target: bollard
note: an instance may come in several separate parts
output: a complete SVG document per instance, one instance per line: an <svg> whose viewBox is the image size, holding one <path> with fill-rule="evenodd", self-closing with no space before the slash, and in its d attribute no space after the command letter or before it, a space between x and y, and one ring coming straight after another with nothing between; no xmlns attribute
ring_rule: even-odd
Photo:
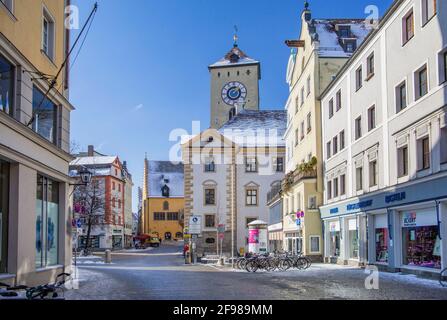
<svg viewBox="0 0 447 320"><path fill-rule="evenodd" d="M106 264L110 264L112 261L111 250L106 250L105 253L105 262Z"/></svg>

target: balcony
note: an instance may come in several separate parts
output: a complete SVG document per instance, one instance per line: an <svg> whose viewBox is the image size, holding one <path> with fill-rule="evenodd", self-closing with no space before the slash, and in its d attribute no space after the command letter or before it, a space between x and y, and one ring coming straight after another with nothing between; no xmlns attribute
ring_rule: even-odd
<svg viewBox="0 0 447 320"><path fill-rule="evenodd" d="M281 194L281 183L276 183L278 184L274 184L271 189L267 194L267 204L269 204L280 198Z"/></svg>

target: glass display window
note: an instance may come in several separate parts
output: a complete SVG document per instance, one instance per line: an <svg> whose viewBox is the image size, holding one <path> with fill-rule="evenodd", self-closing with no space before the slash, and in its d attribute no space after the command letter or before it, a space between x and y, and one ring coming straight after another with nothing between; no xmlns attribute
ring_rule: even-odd
<svg viewBox="0 0 447 320"><path fill-rule="evenodd" d="M341 241L340 225L339 221L335 221L333 222L329 222L329 232L330 246L329 250L330 256L335 257L339 257L340 255L340 239Z"/></svg>
<svg viewBox="0 0 447 320"><path fill-rule="evenodd" d="M359 240L357 223L357 219L351 219L349 220L348 221L348 231L349 251L349 258L352 259L358 259L359 257Z"/></svg>
<svg viewBox="0 0 447 320"><path fill-rule="evenodd" d="M388 218L387 214L383 214L374 216L374 226L375 256L376 262L381 263L388 263L389 255L388 248L389 250L389 241Z"/></svg>

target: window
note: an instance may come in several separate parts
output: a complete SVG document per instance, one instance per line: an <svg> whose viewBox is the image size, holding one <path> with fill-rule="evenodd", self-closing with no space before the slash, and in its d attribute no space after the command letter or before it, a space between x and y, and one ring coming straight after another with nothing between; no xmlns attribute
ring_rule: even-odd
<svg viewBox="0 0 447 320"><path fill-rule="evenodd" d="M361 117L358 117L355 121L355 139L357 140L361 138L362 136L362 130L361 121Z"/></svg>
<svg viewBox="0 0 447 320"><path fill-rule="evenodd" d="M334 113L334 102L332 98L329 102L329 119L333 117Z"/></svg>
<svg viewBox="0 0 447 320"><path fill-rule="evenodd" d="M363 167L358 167L360 168L356 168L356 190L359 191L363 190Z"/></svg>
<svg viewBox="0 0 447 320"><path fill-rule="evenodd" d="M328 200L332 199L332 181L328 181L327 184L327 194Z"/></svg>
<svg viewBox="0 0 447 320"><path fill-rule="evenodd" d="M168 212L167 215L167 220L170 221L178 221L179 219L178 212Z"/></svg>
<svg viewBox="0 0 447 320"><path fill-rule="evenodd" d="M205 172L215 172L215 165L214 158L212 157L207 157L205 160Z"/></svg>
<svg viewBox="0 0 447 320"><path fill-rule="evenodd" d="M407 96L406 87L406 83L405 81L398 86L397 85L396 92L396 114L407 107Z"/></svg>
<svg viewBox="0 0 447 320"><path fill-rule="evenodd" d="M274 158L274 171L277 172L284 172L284 158L282 157L276 157L278 158Z"/></svg>
<svg viewBox="0 0 447 320"><path fill-rule="evenodd" d="M307 96L309 96L311 92L311 79L310 75L307 79Z"/></svg>
<svg viewBox="0 0 447 320"><path fill-rule="evenodd" d="M305 123L303 120L301 123L301 140L303 140L305 136Z"/></svg>
<svg viewBox="0 0 447 320"><path fill-rule="evenodd" d="M403 33L403 44L405 45L414 35L414 17L413 10L411 10L403 19L402 23L403 23L402 31Z"/></svg>
<svg viewBox="0 0 447 320"><path fill-rule="evenodd" d="M429 20L430 22L431 18L435 16L437 12L437 0L422 0L422 15L423 25L425 25Z"/></svg>
<svg viewBox="0 0 447 320"><path fill-rule="evenodd" d="M342 108L341 95L341 90L339 90L336 95L336 111L338 111Z"/></svg>
<svg viewBox="0 0 447 320"><path fill-rule="evenodd" d="M362 67L361 65L356 71L356 90L358 91L362 86L363 82Z"/></svg>
<svg viewBox="0 0 447 320"><path fill-rule="evenodd" d="M349 38L351 34L351 29L350 31L351 27L349 26L339 26L339 37L342 38Z"/></svg>
<svg viewBox="0 0 447 320"><path fill-rule="evenodd" d="M299 131L298 127L295 131L295 145L296 147L299 143Z"/></svg>
<svg viewBox="0 0 447 320"><path fill-rule="evenodd" d="M340 176L340 194L341 196L346 195L346 175L344 174Z"/></svg>
<svg viewBox="0 0 447 320"><path fill-rule="evenodd" d="M44 268L58 264L59 234L59 185L58 183L39 175L37 178L36 221L36 253L35 262L36 268Z"/></svg>
<svg viewBox="0 0 447 320"><path fill-rule="evenodd" d="M405 146L398 149L398 175L399 179L401 177L407 176L409 172L408 167L408 146Z"/></svg>
<svg viewBox="0 0 447 320"><path fill-rule="evenodd" d="M368 79L372 77L374 75L375 71L375 60L374 53L372 53L367 59L367 73Z"/></svg>
<svg viewBox="0 0 447 320"><path fill-rule="evenodd" d="M333 194L334 198L337 198L339 195L339 179L337 178L335 178L333 182Z"/></svg>
<svg viewBox="0 0 447 320"><path fill-rule="evenodd" d="M115 190L116 188L115 182L112 182L112 190Z"/></svg>
<svg viewBox="0 0 447 320"><path fill-rule="evenodd" d="M8 215L9 185L9 164L1 160L0 161L0 274L7 273L8 241Z"/></svg>
<svg viewBox="0 0 447 320"><path fill-rule="evenodd" d="M215 190L213 187L212 189L208 188L206 189L205 190L205 205L215 205Z"/></svg>
<svg viewBox="0 0 447 320"><path fill-rule="evenodd" d="M315 196L309 196L308 201L308 209L314 210L317 209L317 197Z"/></svg>
<svg viewBox="0 0 447 320"><path fill-rule="evenodd" d="M444 50L439 53L438 54L438 65L439 83L442 84L446 82L447 82L447 48L444 49Z"/></svg>
<svg viewBox="0 0 447 320"><path fill-rule="evenodd" d="M246 218L246 228L248 228L248 225L253 222L259 219L257 218Z"/></svg>
<svg viewBox="0 0 447 320"><path fill-rule="evenodd" d="M56 143L57 131L57 106L47 98L44 95L40 90L33 86L33 113L35 118L32 124L33 126L33 130L46 139L52 143Z"/></svg>
<svg viewBox="0 0 447 320"><path fill-rule="evenodd" d="M374 187L378 185L378 174L377 161L373 161L369 163L369 183L370 187Z"/></svg>
<svg viewBox="0 0 447 320"><path fill-rule="evenodd" d="M336 155L338 152L338 137L334 137L333 140L333 155Z"/></svg>
<svg viewBox="0 0 447 320"><path fill-rule="evenodd" d="M303 86L301 89L301 107L304 103L304 99L305 101L304 94L305 90Z"/></svg>
<svg viewBox="0 0 447 320"><path fill-rule="evenodd" d="M425 170L430 168L430 148L429 137L425 137L425 138L418 140L417 144L418 152L418 170Z"/></svg>
<svg viewBox="0 0 447 320"><path fill-rule="evenodd" d="M167 211L168 209L169 211L169 202L168 201L164 201L163 206L163 210Z"/></svg>
<svg viewBox="0 0 447 320"><path fill-rule="evenodd" d="M118 191L121 192L121 184L118 184Z"/></svg>
<svg viewBox="0 0 447 320"><path fill-rule="evenodd" d="M257 198L258 192L256 189L247 189L246 192L246 205L249 206L257 206L258 202Z"/></svg>
<svg viewBox="0 0 447 320"><path fill-rule="evenodd" d="M42 50L52 61L54 58L54 50L55 30L54 21L49 13L45 8L43 12L42 25Z"/></svg>
<svg viewBox="0 0 447 320"><path fill-rule="evenodd" d="M13 102L14 96L13 92L14 82L14 66L10 63L2 56L0 54L0 110L8 114L13 115Z"/></svg>
<svg viewBox="0 0 447 320"><path fill-rule="evenodd" d="M121 208L121 201L122 200L118 199L118 208Z"/></svg>
<svg viewBox="0 0 447 320"><path fill-rule="evenodd" d="M331 156L331 144L330 140L327 144L327 158L328 160Z"/></svg>
<svg viewBox="0 0 447 320"><path fill-rule="evenodd" d="M320 251L320 237L318 236L310 236L310 249L311 253L319 253Z"/></svg>
<svg viewBox="0 0 447 320"><path fill-rule="evenodd" d="M342 131L341 131L339 135L340 143L340 150L343 150L345 147L345 134L344 130Z"/></svg>
<svg viewBox="0 0 447 320"><path fill-rule="evenodd" d="M208 228L215 228L215 215L205 215L205 227Z"/></svg>
<svg viewBox="0 0 447 320"><path fill-rule="evenodd" d="M376 111L375 106L372 106L372 107L368 109L368 131L370 131L376 128Z"/></svg>
<svg viewBox="0 0 447 320"><path fill-rule="evenodd" d="M299 100L298 96L295 100L295 114L298 113L299 109Z"/></svg>
<svg viewBox="0 0 447 320"><path fill-rule="evenodd" d="M440 147L441 153L441 164L443 164L447 163L447 127L445 127L441 129Z"/></svg>
<svg viewBox="0 0 447 320"><path fill-rule="evenodd" d="M311 113L308 113L307 118L307 132L310 133L312 129L312 117Z"/></svg>
<svg viewBox="0 0 447 320"><path fill-rule="evenodd" d="M246 172L257 172L257 158L255 157L246 157Z"/></svg>
<svg viewBox="0 0 447 320"><path fill-rule="evenodd" d="M170 194L170 189L166 184L162 189L162 196L168 198L169 198Z"/></svg>
<svg viewBox="0 0 447 320"><path fill-rule="evenodd" d="M0 0L0 1L12 14L13 10L13 0Z"/></svg>
<svg viewBox="0 0 447 320"><path fill-rule="evenodd" d="M425 65L415 73L415 99L417 100L424 96L428 93L428 86L427 69L426 65Z"/></svg>
<svg viewBox="0 0 447 320"><path fill-rule="evenodd" d="M154 212L154 221L165 221L166 219L166 213L162 212Z"/></svg>

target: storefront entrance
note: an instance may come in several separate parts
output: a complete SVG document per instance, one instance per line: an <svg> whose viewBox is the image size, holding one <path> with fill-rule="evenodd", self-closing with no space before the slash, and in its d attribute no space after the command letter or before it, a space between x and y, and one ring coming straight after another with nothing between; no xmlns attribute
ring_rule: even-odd
<svg viewBox="0 0 447 320"><path fill-rule="evenodd" d="M389 240L388 219L387 214L382 214L374 216L374 231L375 253L375 261L378 263L387 264L389 260L389 255L388 251L389 245Z"/></svg>
<svg viewBox="0 0 447 320"><path fill-rule="evenodd" d="M439 235L439 231L435 207L430 209L401 212L402 242L403 265L417 267L436 269L441 269L441 240Z"/></svg>
<svg viewBox="0 0 447 320"><path fill-rule="evenodd" d="M112 236L113 248L114 249L121 249L123 248L123 244L122 246L123 239L122 236Z"/></svg>
<svg viewBox="0 0 447 320"><path fill-rule="evenodd" d="M341 238L340 231L340 222L338 221L332 221L334 222L329 222L329 243L330 241L329 248L329 255L332 257L339 257L340 255L340 242Z"/></svg>
<svg viewBox="0 0 447 320"><path fill-rule="evenodd" d="M286 251L294 254L298 254L302 252L303 248L303 241L302 237L298 237L298 233L288 233L285 238L286 242Z"/></svg>
<svg viewBox="0 0 447 320"><path fill-rule="evenodd" d="M348 254L349 259L358 260L359 258L359 239L358 224L358 220L357 218L353 218L348 220L348 250L349 256Z"/></svg>
<svg viewBox="0 0 447 320"><path fill-rule="evenodd" d="M8 237L8 210L9 188L9 164L1 160L0 161L0 274L7 272L7 253L8 245L7 241Z"/></svg>

